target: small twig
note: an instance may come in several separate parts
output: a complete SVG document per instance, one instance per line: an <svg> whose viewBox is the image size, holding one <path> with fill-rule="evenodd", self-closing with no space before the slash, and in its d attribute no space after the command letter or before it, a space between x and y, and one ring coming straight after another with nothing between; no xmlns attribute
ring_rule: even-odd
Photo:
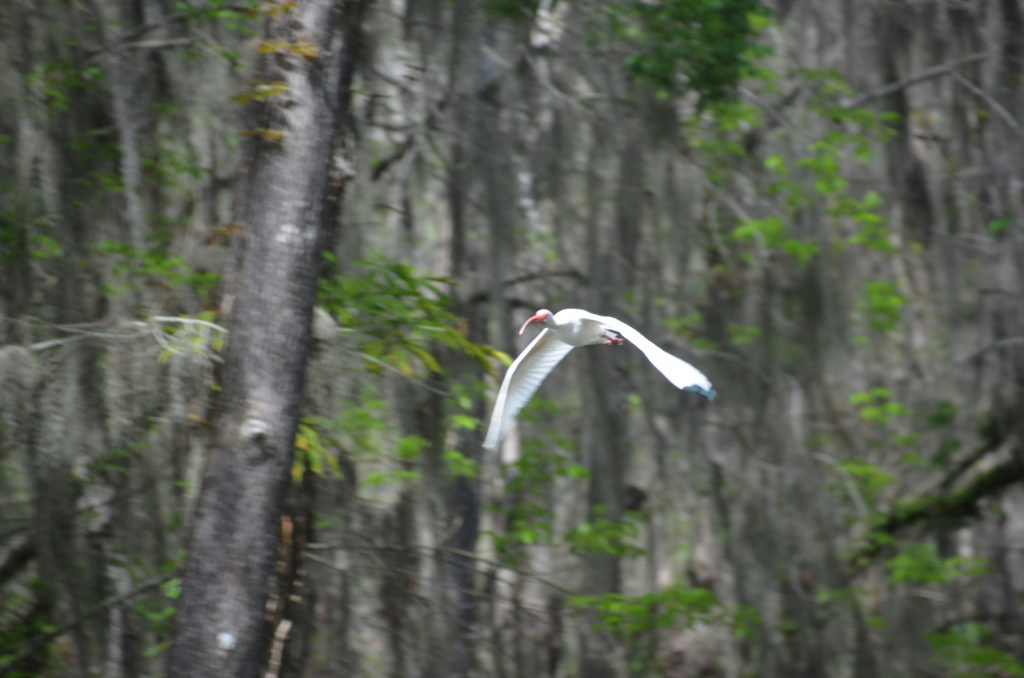
<svg viewBox="0 0 1024 678"><path fill-rule="evenodd" d="M208 321L197 318L177 316L154 316L149 319L155 322L174 323L186 324L187 325L194 324L199 325L225 333L229 330L224 327Z"/></svg>
<svg viewBox="0 0 1024 678"><path fill-rule="evenodd" d="M949 62L928 68L900 81L886 85L876 90L858 95L843 105L848 108L858 107L869 101L886 96L892 93L919 83L929 79L950 73L963 66L984 60L988 55L987 49Z"/></svg>
<svg viewBox="0 0 1024 678"><path fill-rule="evenodd" d="M521 576L538 582L566 596L573 595L571 591L557 584L532 573L492 560L480 556L472 552L450 547L422 545L411 545L407 547L393 547L373 545L361 546L343 546L335 544L321 543L311 543L306 546L306 550L349 550L372 551L404 551L408 549L412 549L429 552L439 552L459 556L487 566L512 570ZM305 556L333 568L338 569L337 566L307 552Z"/></svg>
<svg viewBox="0 0 1024 678"><path fill-rule="evenodd" d="M505 280L501 283L503 287L510 287L521 283L530 282L534 280L561 277L567 277L572 278L583 284L587 284L588 280L586 275L579 271L574 269L567 269L558 271L540 271L525 273ZM490 295L490 291L486 290L482 290L469 294L468 301L472 303L479 303L487 300ZM533 308L531 304L526 304L527 307Z"/></svg>
<svg viewBox="0 0 1024 678"><path fill-rule="evenodd" d="M986 92L955 70L953 70L952 74L955 81L966 89L985 101L1007 124L1018 136L1024 136L1021 128L1010 112Z"/></svg>
<svg viewBox="0 0 1024 678"><path fill-rule="evenodd" d="M141 40L133 42L128 42L124 43L124 47L131 49L161 49L171 47L186 46L192 44L193 40L190 38L169 38L165 39L159 39Z"/></svg>
<svg viewBox="0 0 1024 678"><path fill-rule="evenodd" d="M959 362L972 362L986 353L991 350L1007 348L1024 344L1024 337L1012 337L994 341L987 345L970 353L965 357L960 359Z"/></svg>

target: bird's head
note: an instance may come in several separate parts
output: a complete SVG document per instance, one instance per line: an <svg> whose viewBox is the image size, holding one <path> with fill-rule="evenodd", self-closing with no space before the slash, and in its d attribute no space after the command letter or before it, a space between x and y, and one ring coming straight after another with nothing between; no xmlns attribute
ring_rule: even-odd
<svg viewBox="0 0 1024 678"><path fill-rule="evenodd" d="M520 336L524 332L527 326L531 323L536 322L540 324L545 325L550 322L553 317L552 312L546 309L542 309L537 311L534 315L527 319L522 326L519 332Z"/></svg>

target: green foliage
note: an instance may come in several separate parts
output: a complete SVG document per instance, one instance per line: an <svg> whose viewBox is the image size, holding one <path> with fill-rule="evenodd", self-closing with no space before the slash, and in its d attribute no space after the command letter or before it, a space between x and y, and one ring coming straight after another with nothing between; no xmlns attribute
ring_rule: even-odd
<svg viewBox="0 0 1024 678"><path fill-rule="evenodd" d="M858 416L864 421L884 425L896 418L909 416L911 412L907 407L898 402L894 401L890 390L883 387L875 387L865 392L857 392L850 395L849 402L858 408Z"/></svg>
<svg viewBox="0 0 1024 678"><path fill-rule="evenodd" d="M756 326L748 325L730 324L727 329L729 336L729 343L736 347L747 345L755 342L761 336L762 332L760 328Z"/></svg>
<svg viewBox="0 0 1024 678"><path fill-rule="evenodd" d="M1024 665L1011 654L997 649L987 644L992 642L991 633L987 625L979 622L967 622L951 626L948 630L927 634L927 640L934 653L947 664L948 673L943 674L955 678L978 678L1024 676Z"/></svg>
<svg viewBox="0 0 1024 678"><path fill-rule="evenodd" d="M988 225L988 231L993 234L997 234L1003 231L1012 223L1012 219L1009 216L991 221Z"/></svg>
<svg viewBox="0 0 1024 678"><path fill-rule="evenodd" d="M634 80L652 86L661 98L675 97L687 92L696 93L700 107L731 99L740 80L754 70L754 62L770 50L756 43L757 36L767 25L766 10L758 0L665 0L656 3L628 0L622 4L608 4L607 11L616 37L626 42L633 53L625 59L625 69Z"/></svg>
<svg viewBox="0 0 1024 678"><path fill-rule="evenodd" d="M737 608L732 610L726 609L712 592L703 588L675 584L658 592L629 596L619 593L608 593L600 595L575 596L568 599L568 604L579 609L591 610L598 616L599 626L611 632L628 638L657 629L674 629L691 627L697 624L727 624L732 626L735 634L740 637L748 636L752 627L758 623L757 615L748 608Z"/></svg>
<svg viewBox="0 0 1024 678"><path fill-rule="evenodd" d="M298 427L294 444L295 451L291 468L291 474L294 482L300 482L306 470L326 478L328 471L335 478L343 478L338 462L337 457L326 449L317 424L317 417L303 417Z"/></svg>
<svg viewBox="0 0 1024 678"><path fill-rule="evenodd" d="M858 459L840 462L837 467L843 472L852 478L859 493L869 507L873 510L877 503L879 493L887 486L896 481L893 477L878 466L874 464L867 463Z"/></svg>
<svg viewBox="0 0 1024 678"><path fill-rule="evenodd" d="M780 219L776 217L767 217L762 219L745 219L732 231L731 236L736 241L758 240L762 242L770 249L779 251L789 256L800 265L805 264L818 253L818 246L811 242L790 237L787 225Z"/></svg>
<svg viewBox="0 0 1024 678"><path fill-rule="evenodd" d="M590 553L604 553L621 558L643 556L647 551L626 541L639 535L636 523L628 518L619 522L614 522L603 518L599 518L591 522L584 522L571 529L566 535L566 540L570 547L572 552L577 554Z"/></svg>
<svg viewBox="0 0 1024 678"><path fill-rule="evenodd" d="M876 212L882 205L882 197L875 191L869 189L859 201L848 197L842 197L837 200L831 210L832 214L836 216L847 215L858 227L859 231L848 239L850 243L862 246L867 250L883 253L891 253L896 251L896 247L892 243L890 230L883 225L882 217Z"/></svg>
<svg viewBox="0 0 1024 678"><path fill-rule="evenodd" d="M195 4L182 0L173 4L173 12L180 17L192 20L219 20L230 29L244 35L251 35L256 21L264 16L274 16L288 12L296 6L296 2L281 2L273 0L261 3L254 0L207 0Z"/></svg>
<svg viewBox="0 0 1024 678"><path fill-rule="evenodd" d="M543 451L553 446L542 438L538 438L525 445L521 458L506 469L512 476L506 485L507 495L516 499L505 506L490 506L489 509L505 516L506 528L504 533L484 532L494 544L499 559L513 565L522 558L522 546L548 541L553 537L552 522L554 515L545 505L547 496L558 478L566 478L574 480L588 480L590 476L586 468L570 462L562 453Z"/></svg>
<svg viewBox="0 0 1024 678"><path fill-rule="evenodd" d="M420 275L409 265L382 257L357 262L360 271L358 275L337 275L320 281L319 304L336 318L342 328L358 331L363 359L368 370L375 372L387 366L410 378L416 375L416 363L430 372L441 373L441 363L426 347L436 343L452 348L477 361L490 373L495 357L506 365L512 361L506 354L488 346L471 342L467 338L463 321L451 312L451 299L441 288L451 282L443 278Z"/></svg>
<svg viewBox="0 0 1024 678"><path fill-rule="evenodd" d="M161 138L160 147L143 157L142 164L146 177L155 183L167 188L180 188L183 182L202 178L210 175L210 170L202 166L197 156L190 150L180 145L180 140L170 137Z"/></svg>
<svg viewBox="0 0 1024 678"><path fill-rule="evenodd" d="M71 179L73 183L88 190L89 200L99 201L114 193L120 193L124 187L118 162L121 154L121 149L111 134L97 132L96 133L71 139L68 144L74 164L81 169L75 172Z"/></svg>
<svg viewBox="0 0 1024 678"><path fill-rule="evenodd" d="M480 464L464 455L457 450L453 449L447 449L442 453L448 473L454 477L474 478L478 476L480 472Z"/></svg>
<svg viewBox="0 0 1024 678"><path fill-rule="evenodd" d="M750 175L767 177L762 194L774 201L772 217L742 215L730 232L730 241L744 247L756 242L760 249L743 251L739 260L749 263L764 250L784 255L802 266L821 254L824 243L829 242L838 249L851 244L873 252L888 253L895 251L890 231L881 217L882 199L878 192L869 190L856 197L845 176L849 164L869 162L875 147L890 137L889 116L847 106L843 102L851 90L835 71L796 70L792 75L801 83L806 102L794 123L772 132L773 137L797 136L796 143L805 151L795 158L771 151L760 159L751 158L750 141L762 138L755 131L766 126L761 110L747 103L723 102L709 108L705 117L693 123L691 146L712 184L730 192L730 183L739 176L744 184ZM816 237L813 241L797 233L794 227L806 222L809 214L823 213L848 236ZM776 74L760 69L751 78L751 87L770 92L777 89ZM825 131L808 142L807 130L825 126Z"/></svg>
<svg viewBox="0 0 1024 678"><path fill-rule="evenodd" d="M895 282L876 280L869 280L864 283L861 299L858 304L858 308L864 313L871 329L877 332L888 332L896 329L901 318L902 309L906 303L906 299L899 290L899 286Z"/></svg>
<svg viewBox="0 0 1024 678"><path fill-rule="evenodd" d="M886 561L885 566L892 584L944 584L962 578L978 577L986 571L986 560L982 558L961 557L941 558L933 544L927 543L910 543L903 547L897 555Z"/></svg>
<svg viewBox="0 0 1024 678"><path fill-rule="evenodd" d="M29 89L45 104L48 114L52 115L70 110L76 97L95 92L106 76L101 69L92 65L84 67L70 59L58 59L39 63L26 78Z"/></svg>
<svg viewBox="0 0 1024 678"><path fill-rule="evenodd" d="M184 258L170 255L160 248L137 250L130 245L119 241L106 240L99 243L96 249L99 254L111 257L114 261L112 269L115 276L123 282L120 286L106 285L105 293L113 295L139 289L140 284L159 285L169 288L187 286L196 292L204 300L220 281L220 277L217 273L196 271Z"/></svg>
<svg viewBox="0 0 1024 678"><path fill-rule="evenodd" d="M30 253L33 258L40 259L51 259L60 258L64 253L63 249L58 242L51 237L45 234L36 234L30 238Z"/></svg>
<svg viewBox="0 0 1024 678"><path fill-rule="evenodd" d="M160 585L161 598L148 596L137 598L134 603L134 611L137 616L144 621L148 632L160 639L148 645L141 650L140 655L147 660L157 657L169 648L172 620L176 612L175 602L181 594L181 578L172 577ZM174 566L180 566L180 562Z"/></svg>

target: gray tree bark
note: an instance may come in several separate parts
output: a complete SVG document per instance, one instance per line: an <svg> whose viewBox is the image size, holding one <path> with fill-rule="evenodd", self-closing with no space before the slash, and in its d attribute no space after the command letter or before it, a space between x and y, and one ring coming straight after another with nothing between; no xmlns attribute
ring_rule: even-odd
<svg viewBox="0 0 1024 678"><path fill-rule="evenodd" d="M262 59L260 77L289 84L283 100L272 100L262 107L259 129L274 130L274 135L258 134L236 208L236 221L247 235L246 251L238 276L230 338L223 372L220 410L215 420L216 433L184 572L182 594L176 618L176 632L169 659L170 676L256 676L264 664L269 641L265 608L272 584L282 502L287 485L302 394L321 245L331 212L327 207L332 165L340 140L341 121L346 117L362 4L359 0L310 0L270 23L272 38L292 45L299 39L317 44L316 54L300 54L285 47Z"/></svg>

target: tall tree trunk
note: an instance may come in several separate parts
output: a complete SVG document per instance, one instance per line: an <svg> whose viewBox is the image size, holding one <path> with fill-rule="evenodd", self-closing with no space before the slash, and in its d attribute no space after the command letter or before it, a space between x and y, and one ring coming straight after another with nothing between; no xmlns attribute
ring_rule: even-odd
<svg viewBox="0 0 1024 678"><path fill-rule="evenodd" d="M279 537L279 524L302 395L320 251L326 227L329 179L342 121L347 114L350 84L362 7L360 0L310 0L269 24L277 45L313 40L319 48L314 55L285 49L264 59L259 69L262 79L289 83L284 101L274 99L265 106L259 128L276 132L252 137L258 140L236 210L236 221L248 235L247 250L236 284L233 317L222 382L221 407L215 421L215 439L183 575L183 587L168 668L172 676L256 676L264 663L269 639L265 613Z"/></svg>

